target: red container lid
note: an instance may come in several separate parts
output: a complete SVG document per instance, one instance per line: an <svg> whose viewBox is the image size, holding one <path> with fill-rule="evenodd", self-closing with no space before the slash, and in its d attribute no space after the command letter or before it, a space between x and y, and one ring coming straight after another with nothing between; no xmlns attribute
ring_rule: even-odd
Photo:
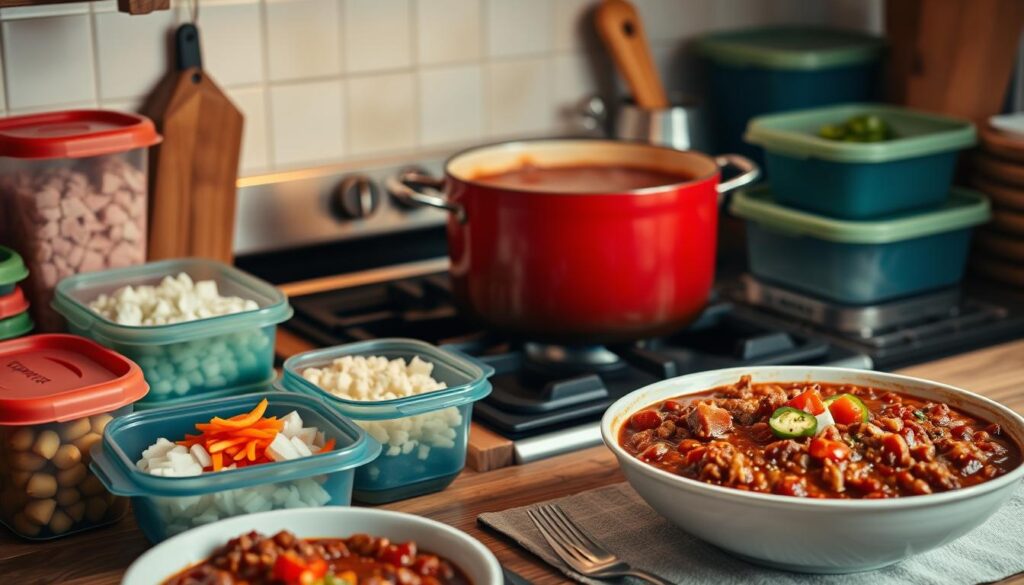
<svg viewBox="0 0 1024 585"><path fill-rule="evenodd" d="M0 319L5 319L19 314L24 312L29 308L29 304L22 291L20 286L15 286L13 292L9 294L0 297Z"/></svg>
<svg viewBox="0 0 1024 585"><path fill-rule="evenodd" d="M0 119L0 156L25 159L80 158L123 152L156 144L162 140L151 120L141 115L105 110L69 110L19 116Z"/></svg>
<svg viewBox="0 0 1024 585"><path fill-rule="evenodd" d="M25 337L0 343L0 425L26 425L68 421L95 414L109 412L141 399L149 390L141 370L134 362L85 338L63 334L45 334Z"/></svg>

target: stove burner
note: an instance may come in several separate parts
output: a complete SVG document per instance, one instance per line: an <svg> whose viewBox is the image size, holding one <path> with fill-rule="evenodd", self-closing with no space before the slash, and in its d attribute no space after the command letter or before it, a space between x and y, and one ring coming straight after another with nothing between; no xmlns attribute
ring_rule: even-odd
<svg viewBox="0 0 1024 585"><path fill-rule="evenodd" d="M585 373L601 373L614 371L623 368L624 364L620 357L605 347L600 345L582 346L569 346L542 344L529 342L524 344L524 350L526 361L524 365L542 375L552 376Z"/></svg>

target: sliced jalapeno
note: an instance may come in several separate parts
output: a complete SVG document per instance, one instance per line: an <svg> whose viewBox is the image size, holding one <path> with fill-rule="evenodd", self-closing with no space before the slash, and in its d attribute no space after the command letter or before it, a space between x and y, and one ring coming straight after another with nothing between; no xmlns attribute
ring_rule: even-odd
<svg viewBox="0 0 1024 585"><path fill-rule="evenodd" d="M790 407L784 406L775 410L769 420L769 425L775 435L780 438L797 438L815 435L817 428L817 420L815 416L805 411Z"/></svg>

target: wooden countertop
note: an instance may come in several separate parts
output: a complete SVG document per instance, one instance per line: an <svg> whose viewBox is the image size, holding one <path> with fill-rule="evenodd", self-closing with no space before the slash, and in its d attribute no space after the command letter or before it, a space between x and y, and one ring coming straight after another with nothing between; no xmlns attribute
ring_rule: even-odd
<svg viewBox="0 0 1024 585"><path fill-rule="evenodd" d="M510 542L477 526L476 518L481 513L506 509L623 481L613 457L603 446L522 466L514 466L487 472L465 471L446 491L386 506L391 509L427 516L464 530L479 539L495 553L503 564L533 582L542 585L567 582L562 577ZM117 583L126 567L149 546L130 514L116 525L46 543L32 543L21 540L0 529L0 574L3 582L20 585L52 584L71 585L105 585ZM905 369L900 372L967 388L990 397L1024 414L1024 340L1022 340ZM1003 583L1024 584L1023 574L1009 579Z"/></svg>

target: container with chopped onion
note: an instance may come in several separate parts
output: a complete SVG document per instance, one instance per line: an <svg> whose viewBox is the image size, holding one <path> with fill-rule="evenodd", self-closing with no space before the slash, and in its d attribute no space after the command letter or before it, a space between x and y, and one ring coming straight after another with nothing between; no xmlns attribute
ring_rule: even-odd
<svg viewBox="0 0 1024 585"><path fill-rule="evenodd" d="M148 410L120 418L108 425L100 447L94 450L91 468L106 488L114 494L131 497L136 519L145 535L154 543L191 528L232 516L276 509L350 504L355 469L378 457L380 446L355 425L314 397L290 393L274 393L221 398L172 408Z"/></svg>
<svg viewBox="0 0 1024 585"><path fill-rule="evenodd" d="M491 386L487 379L493 372L492 368L467 356L420 341L408 339L381 339L328 348L295 355L285 362L283 379L278 384L285 389L321 397L338 412L350 418L383 446L381 457L356 471L354 499L369 503L385 503L443 490L464 468L472 404L490 394Z"/></svg>

